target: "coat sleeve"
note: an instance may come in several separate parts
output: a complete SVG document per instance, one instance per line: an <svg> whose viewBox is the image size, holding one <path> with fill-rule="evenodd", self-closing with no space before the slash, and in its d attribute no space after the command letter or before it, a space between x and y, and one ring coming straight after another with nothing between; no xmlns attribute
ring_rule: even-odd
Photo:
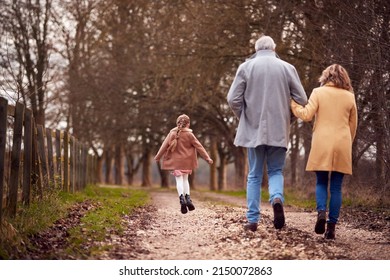
<svg viewBox="0 0 390 280"><path fill-rule="evenodd" d="M195 135L192 134L192 144L203 159L207 161L211 159L209 155L203 146L195 136Z"/></svg>
<svg viewBox="0 0 390 280"><path fill-rule="evenodd" d="M350 128L352 141L353 141L356 135L357 125L357 118L358 120L357 112L357 108L355 100L354 102L350 112L349 125Z"/></svg>
<svg viewBox="0 0 390 280"><path fill-rule="evenodd" d="M241 64L238 69L234 80L229 90L227 97L227 101L234 114L235 114L238 119L240 118L242 110L243 110L244 102L244 93L246 89L246 82L245 73L243 68Z"/></svg>
<svg viewBox="0 0 390 280"><path fill-rule="evenodd" d="M169 144L170 134L170 132L164 140L159 150L154 158L157 161L159 161L166 152L168 148Z"/></svg>
<svg viewBox="0 0 390 280"><path fill-rule="evenodd" d="M303 106L297 103L292 99L291 102L291 109L295 116L307 122L311 121L315 115L318 109L318 99L317 94L313 91L306 106Z"/></svg>

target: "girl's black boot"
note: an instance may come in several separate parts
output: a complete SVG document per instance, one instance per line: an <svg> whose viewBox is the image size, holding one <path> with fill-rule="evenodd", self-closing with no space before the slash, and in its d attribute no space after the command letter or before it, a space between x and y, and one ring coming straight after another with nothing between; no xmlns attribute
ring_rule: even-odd
<svg viewBox="0 0 390 280"><path fill-rule="evenodd" d="M184 194L180 195L179 200L180 198L181 212L182 214L186 214L187 212L187 205L186 200L183 195Z"/></svg>
<svg viewBox="0 0 390 280"><path fill-rule="evenodd" d="M186 194L185 197L186 201L186 205L187 205L189 211L191 211L195 210L195 206L194 206L190 197L190 195Z"/></svg>

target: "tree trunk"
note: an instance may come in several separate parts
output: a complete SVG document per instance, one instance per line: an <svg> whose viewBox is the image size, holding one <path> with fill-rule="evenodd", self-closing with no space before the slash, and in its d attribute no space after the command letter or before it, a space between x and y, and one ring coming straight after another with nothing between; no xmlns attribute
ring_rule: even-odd
<svg viewBox="0 0 390 280"><path fill-rule="evenodd" d="M384 160L384 149L383 132L381 129L377 128L376 133L376 155L375 162L376 178L376 182L378 189L381 189L385 183L385 176L384 169L385 171L384 165L385 167Z"/></svg>
<svg viewBox="0 0 390 280"><path fill-rule="evenodd" d="M290 183L291 187L296 185L297 177L297 162L299 155L299 142L300 136L298 126L298 121L295 121L292 126L290 137L291 148L290 151L291 151L290 156L290 161L291 179Z"/></svg>
<svg viewBox="0 0 390 280"><path fill-rule="evenodd" d="M142 181L141 186L144 187L148 187L152 186L151 179L151 151L148 149L147 148L144 152L144 158L142 164Z"/></svg>
<svg viewBox="0 0 390 280"><path fill-rule="evenodd" d="M246 178L248 171L247 154L246 149L241 147L237 147L235 150L235 158L234 162L235 168L235 187L239 189L244 189L246 186Z"/></svg>
<svg viewBox="0 0 390 280"><path fill-rule="evenodd" d="M118 185L123 185L124 170L123 161L123 157L122 148L121 144L116 144L115 147L115 170L115 184Z"/></svg>
<svg viewBox="0 0 390 280"><path fill-rule="evenodd" d="M113 180L112 179L112 154L111 149L107 149L104 154L105 160L105 165L106 163L105 170L105 183L108 184L112 184Z"/></svg>
<svg viewBox="0 0 390 280"><path fill-rule="evenodd" d="M167 171L162 170L162 173L160 174L161 178L161 187L164 188L168 188L169 186L169 172Z"/></svg>
<svg viewBox="0 0 390 280"><path fill-rule="evenodd" d="M195 170L193 170L191 175L189 177L189 181L190 189L194 189L196 188L195 179L196 174Z"/></svg>
<svg viewBox="0 0 390 280"><path fill-rule="evenodd" d="M95 155L95 156L97 159L96 177L98 183L103 183L103 164L104 160L103 162L103 158L104 157L100 156Z"/></svg>
<svg viewBox="0 0 390 280"><path fill-rule="evenodd" d="M226 188L226 179L227 171L226 173L227 167L225 158L220 158L220 164L218 168L218 190L225 190Z"/></svg>
<svg viewBox="0 0 390 280"><path fill-rule="evenodd" d="M216 184L216 174L217 169L216 165L217 153L217 144L214 138L211 139L210 152L210 156L213 160L215 162L211 165L210 166L210 187L209 185L210 190L214 191L217 189Z"/></svg>
<svg viewBox="0 0 390 280"><path fill-rule="evenodd" d="M301 185L305 188L310 182L309 178L310 174L309 172L305 172L305 168L306 164L308 161L309 154L311 149L311 143L312 127L309 123L304 123L301 129L303 129L302 135L305 136L301 139L303 140L304 154L304 163L305 163L299 173L303 175L299 176L301 177L300 182L307 182Z"/></svg>
<svg viewBox="0 0 390 280"><path fill-rule="evenodd" d="M133 167L134 163L133 162L133 158L131 154L127 153L126 153L127 171L126 176L127 174L127 183L128 185L132 185L134 180L134 176Z"/></svg>
<svg viewBox="0 0 390 280"><path fill-rule="evenodd" d="M269 184L268 183L269 178L268 175L268 171L266 162L264 162L263 169L263 173L261 185L262 189L268 188Z"/></svg>
<svg viewBox="0 0 390 280"><path fill-rule="evenodd" d="M163 188L168 188L169 186L169 172L165 170L163 170L162 171L160 162L157 163L158 167L159 173L161 179L160 186Z"/></svg>

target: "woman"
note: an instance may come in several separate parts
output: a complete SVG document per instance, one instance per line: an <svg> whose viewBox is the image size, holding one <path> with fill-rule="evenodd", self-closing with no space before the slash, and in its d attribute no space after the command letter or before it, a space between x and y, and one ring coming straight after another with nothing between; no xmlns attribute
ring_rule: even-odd
<svg viewBox="0 0 390 280"><path fill-rule="evenodd" d="M319 80L321 86L313 90L308 102L307 106L301 106L292 100L290 105L295 116L305 121L310 121L315 117L313 131L311 148L306 168L307 171L315 171L317 179L316 182L316 201L318 214L315 226L315 231L318 235L325 233L325 239L335 239L335 226L338 221L342 200L342 195L341 188L344 174L352 174L352 143L356 135L357 121L357 111L355 99L350 79L346 70L341 66L337 64L333 64L324 70ZM328 220L326 220L326 216L328 192L328 182L330 179L330 195ZM324 226L327 225L326 232Z"/></svg>
<svg viewBox="0 0 390 280"><path fill-rule="evenodd" d="M175 176L176 180L177 192L178 192L181 209L181 213L183 214L187 213L187 208L191 211L195 209L195 208L190 197L190 187L188 177L192 172L198 166L197 153L210 164L214 163L213 161L199 141L189 128L190 126L190 119L187 115L183 114L178 117L176 122L177 126L170 131L155 157L156 162L162 160L162 170L171 170L171 174Z"/></svg>

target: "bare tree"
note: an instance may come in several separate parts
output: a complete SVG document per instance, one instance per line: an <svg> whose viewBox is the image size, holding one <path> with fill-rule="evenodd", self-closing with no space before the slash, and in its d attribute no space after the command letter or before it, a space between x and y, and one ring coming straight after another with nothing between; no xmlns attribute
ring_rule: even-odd
<svg viewBox="0 0 390 280"><path fill-rule="evenodd" d="M144 185L150 185L151 158L174 123L178 114L185 112L191 115L197 136L217 155L215 169L211 172L211 187L220 189L226 187L226 166L234 162L236 186L244 187L246 175L246 161L245 150L233 146L233 140L237 123L226 103L226 95L238 65L253 53L253 42L263 33L270 35L276 40L278 55L296 66L308 93L318 85L317 79L325 67L332 63L341 63L348 69L353 80L359 111L359 123L358 134L353 151L355 168L367 163L377 171L378 185L388 185L389 148L388 109L389 74L388 69L388 3L383 1L355 0L352 5L335 1L268 1L262 0L232 1L136 1L84 1L84 9L72 9L76 23L76 35L72 39L69 74L70 106L72 118L72 129L104 150L116 147L126 153L129 183L135 171L142 167ZM291 132L290 168L292 182L301 182L306 173L303 169L310 149L311 135L311 125L295 121ZM166 173L160 172L162 185L167 185ZM215 170L218 180L215 184Z"/></svg>
<svg viewBox="0 0 390 280"><path fill-rule="evenodd" d="M31 107L35 119L38 124L45 124L45 114L47 94L47 84L49 80L49 76L48 72L50 51L52 47L49 38L49 23L51 19L52 0L36 1L13 1L4 1L3 5L2 24L3 36L2 40L6 42L1 54L2 66L7 71L7 75L15 85L8 88L18 94L16 98Z"/></svg>

